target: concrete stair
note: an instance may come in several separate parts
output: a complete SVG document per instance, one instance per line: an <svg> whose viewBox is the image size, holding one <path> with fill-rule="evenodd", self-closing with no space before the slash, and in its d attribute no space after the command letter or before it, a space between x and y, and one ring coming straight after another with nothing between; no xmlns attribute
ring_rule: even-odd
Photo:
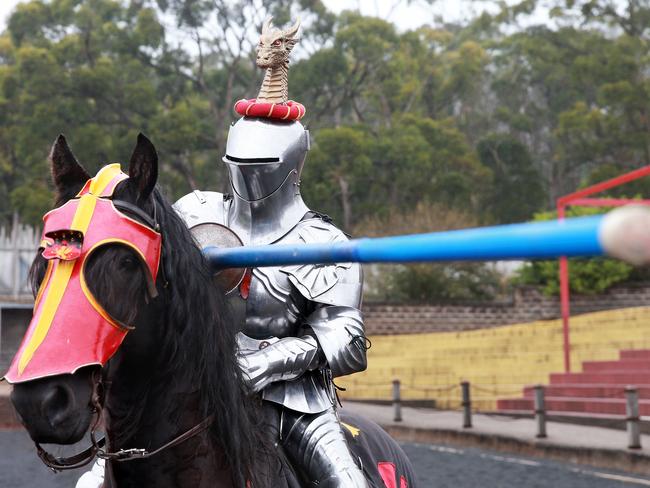
<svg viewBox="0 0 650 488"><path fill-rule="evenodd" d="M650 348L640 350L624 350L620 351L618 360L597 361L583 361L581 373L550 373L550 383L545 389L546 410L551 414L602 415L625 416L625 386L633 385L638 388L640 416L650 416ZM497 410L501 412L532 412L534 408L534 388L526 385L523 389L523 396L518 398L504 398L497 400Z"/></svg>

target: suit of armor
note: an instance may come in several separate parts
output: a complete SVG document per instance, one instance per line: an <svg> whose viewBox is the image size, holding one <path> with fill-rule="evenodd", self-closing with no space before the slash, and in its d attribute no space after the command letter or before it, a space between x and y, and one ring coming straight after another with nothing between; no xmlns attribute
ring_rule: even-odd
<svg viewBox="0 0 650 488"><path fill-rule="evenodd" d="M366 343L361 312L362 271L358 264L341 263L334 265L303 265L249 269L241 284L227 295L232 307L242 318L242 331L238 336L240 364L251 391L260 392L267 408L271 425L289 457L316 487L365 487L366 480L349 452L336 412L332 378L364 370L366 366ZM175 207L191 229L204 224L220 224L234 231L245 245L337 242L347 240L346 236L325 218L309 210L300 196L300 175L309 146L309 134L298 121L286 122L244 117L231 127L223 160L227 166L233 194L228 196L214 192L194 192L177 201Z"/></svg>

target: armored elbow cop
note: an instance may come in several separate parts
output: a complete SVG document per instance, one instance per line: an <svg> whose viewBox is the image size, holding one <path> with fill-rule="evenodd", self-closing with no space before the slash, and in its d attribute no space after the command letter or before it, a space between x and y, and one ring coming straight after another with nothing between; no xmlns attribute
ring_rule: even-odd
<svg viewBox="0 0 650 488"><path fill-rule="evenodd" d="M355 308L343 306L325 306L317 310L308 317L305 323L313 332L332 372L333 377L338 377L365 370L367 366L366 352L367 348L361 312Z"/></svg>

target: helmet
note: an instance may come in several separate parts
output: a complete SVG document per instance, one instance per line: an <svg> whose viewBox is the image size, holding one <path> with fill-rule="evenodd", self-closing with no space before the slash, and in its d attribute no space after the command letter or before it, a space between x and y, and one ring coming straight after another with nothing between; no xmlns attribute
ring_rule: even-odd
<svg viewBox="0 0 650 488"><path fill-rule="evenodd" d="M227 166L233 190L240 199L251 203L265 199L278 190L286 183L298 184L306 154L310 147L309 133L300 122L244 117L231 126L227 140L226 153L223 159Z"/></svg>

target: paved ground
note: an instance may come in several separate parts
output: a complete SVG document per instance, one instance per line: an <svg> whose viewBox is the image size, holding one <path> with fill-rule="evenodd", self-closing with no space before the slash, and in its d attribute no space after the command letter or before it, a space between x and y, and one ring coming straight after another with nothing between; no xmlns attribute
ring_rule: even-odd
<svg viewBox="0 0 650 488"><path fill-rule="evenodd" d="M525 488L627 488L650 486L650 479L636 475L589 468L572 464L555 462L518 456L505 455L494 451L472 448L460 448L437 444L417 444L407 443L402 446L413 463L424 488L504 488L508 487Z"/></svg>
<svg viewBox="0 0 650 488"><path fill-rule="evenodd" d="M627 452L628 437L625 431L606 428L553 422L547 422L547 439L535 439L536 427L535 420L524 418L517 419L501 416L473 414L473 427L469 429L462 429L462 413L458 411L449 411L420 408L402 408L402 422L393 422L393 408L389 406L350 402L346 402L344 406L345 410L355 412L371 419L385 427L394 427L436 431L453 431L471 435L482 435L490 437L507 438L533 444L537 446L561 446L568 449L583 450L601 450ZM648 456L650 462L650 435L641 435L643 449L635 450L633 454Z"/></svg>
<svg viewBox="0 0 650 488"><path fill-rule="evenodd" d="M73 488L80 475L78 471L69 471L56 474L45 467L37 456L34 445L24 430L12 430L10 431L0 431L0 481L0 487L5 488Z"/></svg>
<svg viewBox="0 0 650 488"><path fill-rule="evenodd" d="M492 451L473 448L460 448L437 444L430 445L407 443L402 445L411 459L422 482L422 488L504 488L508 487L527 488L627 488L650 486L650 479L635 475L581 467L573 464L552 462L518 456L510 456ZM32 444L24 432L17 431L0 431L0 488L73 488L80 474L79 470L55 474L50 472L37 458Z"/></svg>

